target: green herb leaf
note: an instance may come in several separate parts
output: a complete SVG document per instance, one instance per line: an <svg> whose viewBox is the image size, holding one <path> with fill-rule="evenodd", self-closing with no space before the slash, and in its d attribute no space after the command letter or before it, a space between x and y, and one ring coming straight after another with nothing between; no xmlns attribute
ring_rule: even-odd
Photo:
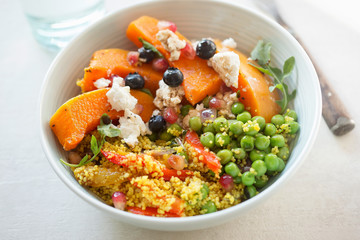
<svg viewBox="0 0 360 240"><path fill-rule="evenodd" d="M152 51L156 53L156 55L160 58L164 58L164 56L150 43L146 41L140 37L138 38L141 43L142 43L144 48Z"/></svg>
<svg viewBox="0 0 360 240"><path fill-rule="evenodd" d="M271 43L266 43L262 40L260 40L254 49L251 53L251 58L256 61L257 64L250 62L247 63L253 66L263 73L268 75L273 78L275 85L269 87L270 92L273 92L276 88L280 90L282 97L281 99L276 101L281 108L281 112L284 112L289 102L295 98L296 94L296 90L289 94L288 86L284 83L284 79L291 75L295 65L295 58L291 57L286 60L283 66L283 70L275 67L270 66L270 61L271 61L270 57Z"/></svg>
<svg viewBox="0 0 360 240"><path fill-rule="evenodd" d="M283 78L285 78L289 76L293 70L295 65L295 59L293 56L289 58L285 61L283 68Z"/></svg>
<svg viewBox="0 0 360 240"><path fill-rule="evenodd" d="M266 43L262 40L259 40L256 46L252 52L251 53L251 59L256 60L259 65L263 67L264 65L269 64L270 60L271 44L272 43Z"/></svg>
<svg viewBox="0 0 360 240"><path fill-rule="evenodd" d="M153 96L150 90L146 88L143 88L139 90L151 96L152 98Z"/></svg>
<svg viewBox="0 0 360 240"><path fill-rule="evenodd" d="M115 137L119 136L121 132L120 129L112 127L110 123L109 125L98 126L97 129L101 135L103 135L109 137Z"/></svg>
<svg viewBox="0 0 360 240"><path fill-rule="evenodd" d="M65 165L71 167L79 167L85 165L87 163L89 156L90 155L87 155L83 157L83 159L78 163L80 164L70 164L66 162L62 159L59 160Z"/></svg>
<svg viewBox="0 0 360 240"><path fill-rule="evenodd" d="M91 143L91 149L93 153L93 154L97 154L99 150L98 147L98 145L96 137L93 135L92 134L90 145Z"/></svg>

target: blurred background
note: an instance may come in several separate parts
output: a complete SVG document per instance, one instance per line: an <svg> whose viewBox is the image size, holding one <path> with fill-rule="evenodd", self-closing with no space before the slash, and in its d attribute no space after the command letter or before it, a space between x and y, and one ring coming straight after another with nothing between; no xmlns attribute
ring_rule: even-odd
<svg viewBox="0 0 360 240"><path fill-rule="evenodd" d="M146 230L117 222L87 204L68 189L53 172L40 146L38 115L38 101L41 85L47 70L57 53L49 50L38 44L32 34L31 29L23 12L20 1L0 0L0 107L1 111L0 126L0 239L358 239L360 235L360 194L358 190L360 185L360 155L358 151L360 135L359 126L345 136L335 137L329 130L323 120L314 147L302 166L287 184L269 200L246 214L225 224L214 228L178 234ZM360 63L360 0L277 0L278 4L283 17L296 31L347 107L354 120L360 124L359 97L360 82L358 70ZM105 9L110 12L145 0L105 0ZM226 0L257 9L251 0Z"/></svg>

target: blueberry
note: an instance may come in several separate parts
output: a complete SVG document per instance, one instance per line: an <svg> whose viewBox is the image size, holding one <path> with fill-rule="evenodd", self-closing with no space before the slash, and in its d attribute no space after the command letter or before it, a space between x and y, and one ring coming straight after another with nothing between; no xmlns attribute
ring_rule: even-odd
<svg viewBox="0 0 360 240"><path fill-rule="evenodd" d="M134 73L129 73L125 78L125 85L130 87L132 89L141 89L143 88L145 83L144 79L141 75L136 72Z"/></svg>
<svg viewBox="0 0 360 240"><path fill-rule="evenodd" d="M196 55L201 58L204 59L209 59L215 54L216 50L216 46L214 42L208 39L204 39L200 41L199 42L196 47Z"/></svg>
<svg viewBox="0 0 360 240"><path fill-rule="evenodd" d="M149 49L144 49L146 48L142 47L138 49L139 55L139 60L143 62L148 63L153 60L156 56L155 52L153 52L153 51Z"/></svg>
<svg viewBox="0 0 360 240"><path fill-rule="evenodd" d="M168 86L172 87L176 87L180 85L183 81L183 75L181 71L177 68L170 67L165 71L163 76L163 80Z"/></svg>
<svg viewBox="0 0 360 240"><path fill-rule="evenodd" d="M161 131L165 128L166 124L166 122L162 115L156 115L154 116L152 116L149 121L149 128L153 133L157 133Z"/></svg>

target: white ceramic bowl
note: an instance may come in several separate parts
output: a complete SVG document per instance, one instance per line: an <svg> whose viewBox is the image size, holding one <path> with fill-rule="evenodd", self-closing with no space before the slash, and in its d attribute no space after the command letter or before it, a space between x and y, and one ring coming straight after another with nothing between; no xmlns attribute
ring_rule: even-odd
<svg viewBox="0 0 360 240"><path fill-rule="evenodd" d="M317 133L321 115L321 95L317 76L310 60L296 40L287 32L272 20L248 9L235 5L214 1L210 2L196 1L172 1L168 2L155 1L144 3L115 12L93 25L75 39L56 57L47 74L41 92L40 109L41 139L44 151L53 169L64 183L79 196L92 205L121 221L145 228L170 231L175 230L191 230L205 228L220 224L244 213L269 197L292 175L309 152L314 142ZM296 68L289 87L297 89L297 96L294 103L294 107L298 114L301 128L296 145L283 172L274 179L261 193L247 201L233 207L211 214L182 218L160 218L140 216L116 209L103 203L99 199L77 183L69 169L61 164L59 159L65 157L65 153L48 125L49 120L58 107L72 97L80 93L79 88L75 85L76 79L83 77L83 69L87 66L94 51L105 48L112 48L135 49L134 45L126 38L125 32L129 22L143 15L148 15L164 20L169 20L176 23L179 31L190 39L199 39L203 37L210 37L224 39L232 36L238 44L238 49L247 54L253 49L259 39L263 39L272 43L272 64L277 65L282 64L287 57L294 56L296 60Z"/></svg>

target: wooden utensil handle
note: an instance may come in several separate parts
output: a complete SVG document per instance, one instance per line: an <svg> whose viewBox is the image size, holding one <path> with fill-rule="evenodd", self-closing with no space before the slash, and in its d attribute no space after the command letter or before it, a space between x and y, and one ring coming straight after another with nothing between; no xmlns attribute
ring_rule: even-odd
<svg viewBox="0 0 360 240"><path fill-rule="evenodd" d="M307 50L298 37L295 37L303 47L307 53L311 60L314 66L318 76L321 88L322 96L322 113L323 117L329 128L333 133L334 135L339 136L344 135L352 130L355 126L355 122L351 118L346 109L346 108L338 96L329 83L326 78L317 66L314 60Z"/></svg>

